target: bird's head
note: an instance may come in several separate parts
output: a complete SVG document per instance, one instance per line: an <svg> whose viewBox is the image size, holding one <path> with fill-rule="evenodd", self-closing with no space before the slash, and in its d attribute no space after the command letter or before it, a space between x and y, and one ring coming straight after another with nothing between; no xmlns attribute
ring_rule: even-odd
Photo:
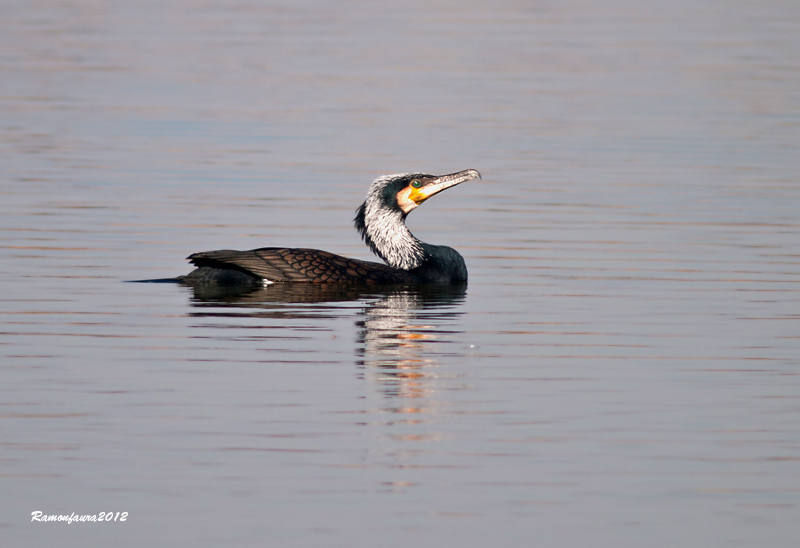
<svg viewBox="0 0 800 548"><path fill-rule="evenodd" d="M407 214L433 195L462 182L481 177L478 171L471 169L441 176L419 173L408 173L382 176L374 181L367 196L367 203L374 202L371 205L383 208L397 209Z"/></svg>

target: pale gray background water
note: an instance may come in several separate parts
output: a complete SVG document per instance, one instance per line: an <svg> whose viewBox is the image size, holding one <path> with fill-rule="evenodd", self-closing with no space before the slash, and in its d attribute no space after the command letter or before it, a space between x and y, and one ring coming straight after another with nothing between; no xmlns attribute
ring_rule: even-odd
<svg viewBox="0 0 800 548"><path fill-rule="evenodd" d="M800 540L800 8L794 1L484 1L340 2L1 0L0 19L0 534L4 547L459 546L790 547ZM475 167L485 176L436 197L409 217L410 227L420 238L460 249L472 273L467 294L381 293L297 298L292 303L269 291L235 303L201 299L182 286L122 283L187 273L186 254L207 249L302 245L370 259L350 222L371 180L380 174L414 170L443 173ZM78 524L29 523L35 509L49 514L129 512L126 523Z"/></svg>

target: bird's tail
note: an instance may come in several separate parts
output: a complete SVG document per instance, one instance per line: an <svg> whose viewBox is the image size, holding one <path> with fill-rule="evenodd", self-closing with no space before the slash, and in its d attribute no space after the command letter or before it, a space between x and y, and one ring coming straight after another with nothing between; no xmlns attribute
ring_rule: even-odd
<svg viewBox="0 0 800 548"><path fill-rule="evenodd" d="M149 279L141 280L124 280L125 283L183 283L185 276L178 276L180 277L172 278Z"/></svg>

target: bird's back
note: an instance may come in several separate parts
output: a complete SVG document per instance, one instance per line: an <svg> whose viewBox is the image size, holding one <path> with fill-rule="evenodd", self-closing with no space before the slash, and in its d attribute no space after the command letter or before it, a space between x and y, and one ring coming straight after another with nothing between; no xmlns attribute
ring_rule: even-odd
<svg viewBox="0 0 800 548"><path fill-rule="evenodd" d="M296 282L315 283L359 283L376 284L415 283L414 276L402 270L378 263L352 259L315 249L266 247L247 251L221 250L196 253L189 256L188 260L198 268L182 280L188 283L196 282L209 283L241 283L251 278L254 283Z"/></svg>

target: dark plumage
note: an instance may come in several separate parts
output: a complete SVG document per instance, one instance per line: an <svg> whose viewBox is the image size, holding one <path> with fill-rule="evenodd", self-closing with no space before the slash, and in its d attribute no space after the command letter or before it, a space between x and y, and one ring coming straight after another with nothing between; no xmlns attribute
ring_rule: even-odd
<svg viewBox="0 0 800 548"><path fill-rule="evenodd" d="M383 264L353 259L314 249L264 248L247 251L223 250L195 253L187 259L198 268L179 280L187 284L256 285L285 282L381 284L419 284L428 283L445 284L467 282L467 270L463 258L452 248L427 244L414 237L405 225L406 215L428 198L452 186L480 176L476 170L466 170L454 174L439 176L418 173L381 176L374 181L363 204L356 210L355 226L370 249L388 264Z"/></svg>

